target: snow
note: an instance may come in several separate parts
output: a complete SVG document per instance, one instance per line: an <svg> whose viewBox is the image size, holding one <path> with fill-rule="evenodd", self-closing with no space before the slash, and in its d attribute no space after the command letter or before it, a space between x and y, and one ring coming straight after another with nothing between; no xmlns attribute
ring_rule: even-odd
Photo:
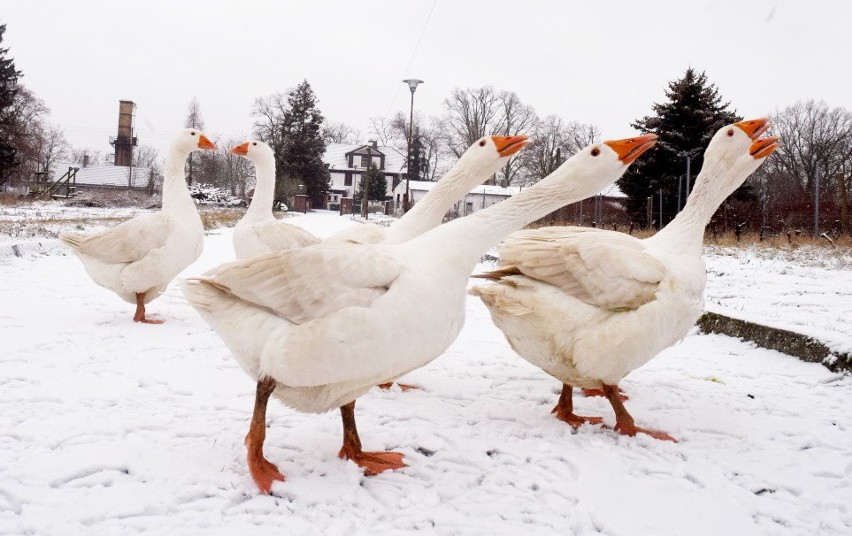
<svg viewBox="0 0 852 536"><path fill-rule="evenodd" d="M158 326L133 324L131 306L92 283L75 257L47 238L44 250L0 258L0 534L126 534L298 535L403 534L420 528L427 534L785 535L852 534L852 377L723 336L693 334L626 378L621 385L631 398L626 404L640 425L662 429L681 439L677 445L643 436L623 437L596 425L575 431L549 414L560 388L556 381L514 354L477 298L467 298L467 323L459 338L441 357L403 379L423 389L409 392L372 390L357 401L356 415L365 449L392 449L405 453L407 468L367 478L353 464L336 458L342 436L339 414L304 415L273 401L269 405L266 454L289 478L273 485L273 496L259 495L247 471L243 443L253 406L254 384L238 367L223 344L184 300L175 282L148 309L167 322ZM711 251L708 299L741 312L828 331L849 344L848 324L838 320L849 270L791 264L771 271L746 252L742 257ZM202 257L182 275L190 277L232 257L230 228L209 232ZM323 237L357 222L330 212L321 211L287 219ZM602 415L610 426L615 420L604 399L577 397L577 413ZM792 291L787 276L801 278L800 294Z"/></svg>

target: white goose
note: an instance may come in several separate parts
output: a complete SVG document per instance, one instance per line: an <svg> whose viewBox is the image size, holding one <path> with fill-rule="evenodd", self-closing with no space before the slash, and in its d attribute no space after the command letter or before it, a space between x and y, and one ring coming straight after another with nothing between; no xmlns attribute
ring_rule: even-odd
<svg viewBox="0 0 852 536"><path fill-rule="evenodd" d="M512 155L522 148L527 136L487 136L476 141L462 156L453 167L422 200L387 230L374 225L360 225L332 236L328 240L367 243L399 243L410 239L440 224L447 211L473 187L483 182L497 170ZM238 259L319 243L320 239L300 227L276 220L272 214L275 183L275 163L273 150L265 143L258 141L248 141L232 148L230 152L246 157L255 164L257 182L253 200L245 215L235 227L233 237L234 249Z"/></svg>
<svg viewBox="0 0 852 536"><path fill-rule="evenodd" d="M173 278L200 256L203 246L203 225L194 202L189 193L185 179L184 167L187 156L196 149L215 149L215 145L197 129L186 129L177 133L170 146L165 165L161 211L139 215L109 230L89 235L72 232L60 233L59 238L73 249L82 262L87 272L96 283L115 292L125 301L137 304L133 321L158 325L164 321L146 318L145 305L162 293Z"/></svg>
<svg viewBox="0 0 852 536"><path fill-rule="evenodd" d="M302 228L276 219L272 213L275 191L275 162L273 149L265 143L260 141L247 141L230 149L231 153L245 157L254 163L256 180L254 195L245 215L233 229L233 246L237 259L245 258L296 247L303 247L319 242L318 238Z"/></svg>
<svg viewBox="0 0 852 536"><path fill-rule="evenodd" d="M470 272L483 254L508 234L563 205L589 196L616 180L633 160L654 144L656 136L648 135L590 146L568 160L548 178L501 203L437 227L402 244L325 243L221 265L197 280L188 280L182 288L189 301L227 344L244 370L258 381L253 417L246 440L248 466L259 489L268 493L273 481L285 479L276 466L264 459L265 413L269 396L273 393L286 404L303 412L322 412L340 407L345 438L339 456L353 460L370 474L404 466L401 454L392 452L363 452L354 419L355 399L376 384L396 378L435 359L452 343L464 324L465 288Z"/></svg>
<svg viewBox="0 0 852 536"><path fill-rule="evenodd" d="M387 229L371 224L354 226L329 237L328 241L366 243L401 243L439 225L447 211L473 187L482 183L504 164L506 160L525 146L527 136L486 136L473 143L453 166L417 204ZM271 211L275 185L275 162L273 149L261 141L249 141L231 148L231 152L246 157L255 164L257 183L251 206L234 229L233 242L237 259L319 243L320 239L300 227L275 219ZM413 385L397 383L401 390L416 389ZM377 386L383 389L390 389L394 382L384 382Z"/></svg>
<svg viewBox="0 0 852 536"><path fill-rule="evenodd" d="M776 149L777 138L757 139L769 127L766 118L727 125L715 134L704 153L704 164L683 211L657 235L643 240L618 232L587 228L555 227L521 231L510 236L502 246L498 270L480 276L495 282L473 288L470 293L479 296L491 312L492 319L518 354L564 383L554 414L576 428L584 422L601 423L600 417L584 417L573 414L572 386L603 390L616 413L616 431L630 436L643 432L659 439L675 440L666 433L637 427L621 401L616 385L622 378L686 335L702 311L706 275L702 256L703 230L720 204Z"/></svg>

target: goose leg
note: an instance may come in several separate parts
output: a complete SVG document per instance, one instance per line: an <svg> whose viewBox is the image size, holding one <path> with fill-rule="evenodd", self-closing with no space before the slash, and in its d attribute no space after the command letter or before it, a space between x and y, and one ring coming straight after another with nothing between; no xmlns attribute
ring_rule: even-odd
<svg viewBox="0 0 852 536"><path fill-rule="evenodd" d="M363 452L356 426L354 412L355 400L340 408L343 425L343 444L338 457L353 460L358 466L363 467L365 476L372 476L387 470L397 469L407 466L403 461L403 454L394 452Z"/></svg>
<svg viewBox="0 0 852 536"><path fill-rule="evenodd" d="M614 430L624 435L634 436L638 433L643 433L656 439L677 442L675 438L661 431L643 428L636 426L633 418L626 409L618 392L617 386L604 384L602 389L614 409L616 416L616 423Z"/></svg>
<svg viewBox="0 0 852 536"><path fill-rule="evenodd" d="M587 423L592 424L602 424L602 417L579 416L573 413L573 386L564 383L557 405L552 409L552 413L559 419L569 424L572 428L577 429L583 424Z"/></svg>
<svg viewBox="0 0 852 536"><path fill-rule="evenodd" d="M583 388L582 391L585 397L593 397L598 396L603 397L607 396L603 389L587 389ZM628 396L620 387L616 385L615 387L620 400L624 401L629 400Z"/></svg>
<svg viewBox="0 0 852 536"><path fill-rule="evenodd" d="M136 308L133 320L136 322L139 322L149 324L163 324L165 320L151 319L146 318L144 299L145 297L145 293L136 293Z"/></svg>
<svg viewBox="0 0 852 536"><path fill-rule="evenodd" d="M419 390L419 387L413 385L400 383L396 383L400 388L403 391L415 390ZM387 383L376 384L380 389L387 390L391 389L395 382L385 382Z"/></svg>
<svg viewBox="0 0 852 536"><path fill-rule="evenodd" d="M255 404L249 431L245 439L245 444L247 448L247 461L251 475L260 490L265 494L269 494L273 480L285 481L285 477L274 464L265 459L263 452L263 444L265 439L266 421L266 409L269 398L276 386L276 381L270 377L263 377L257 382Z"/></svg>

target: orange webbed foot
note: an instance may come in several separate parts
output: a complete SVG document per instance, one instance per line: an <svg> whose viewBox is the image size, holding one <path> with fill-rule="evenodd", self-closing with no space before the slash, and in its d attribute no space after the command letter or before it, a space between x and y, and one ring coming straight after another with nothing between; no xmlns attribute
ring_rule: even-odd
<svg viewBox="0 0 852 536"><path fill-rule="evenodd" d="M644 428L633 425L631 426L627 426L620 424L616 424L614 430L623 435L634 436L639 433L641 433L652 437L658 440L676 442L677 444L678 440L672 436L662 431Z"/></svg>
<svg viewBox="0 0 852 536"><path fill-rule="evenodd" d="M277 466L265 459L262 452L262 446L254 447L248 437L246 438L247 456L247 461L251 476L262 493L267 494L271 492L272 483L277 480L281 481L285 481L286 477L278 470Z"/></svg>
<svg viewBox="0 0 852 536"><path fill-rule="evenodd" d="M152 324L156 325L158 324L162 324L166 321L165 320L149 318L144 318L140 319L134 319L135 322L137 322L145 324Z"/></svg>
<svg viewBox="0 0 852 536"><path fill-rule="evenodd" d="M590 416L581 416L577 415L572 412L567 411L557 405L552 411L556 418L570 425L573 429L577 429L584 424L590 424L595 425L604 423L602 417Z"/></svg>
<svg viewBox="0 0 852 536"><path fill-rule="evenodd" d="M364 469L365 476L374 476L385 471L398 469L408 466L403 462L404 454L390 451L386 452L354 452L348 449L342 448L338 457L351 460Z"/></svg>

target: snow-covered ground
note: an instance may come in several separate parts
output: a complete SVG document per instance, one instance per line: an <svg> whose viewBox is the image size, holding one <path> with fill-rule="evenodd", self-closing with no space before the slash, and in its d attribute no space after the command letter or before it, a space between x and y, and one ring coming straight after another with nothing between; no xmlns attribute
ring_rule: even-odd
<svg viewBox="0 0 852 536"><path fill-rule="evenodd" d="M621 386L631 395L627 405L640 424L662 429L681 439L677 445L645 437L625 438L601 427L587 426L575 432L549 414L558 394L558 382L513 354L478 299L469 298L467 325L447 353L404 379L423 388L410 392L372 390L357 402L358 425L367 450L392 449L405 453L408 468L367 478L351 463L337 459L342 427L337 413L304 416L272 400L268 413L267 457L287 475L287 482L274 484L272 496L259 495L246 469L243 443L253 404L254 384L238 367L221 341L185 302L175 283L148 308L167 322L158 326L133 324L132 307L90 281L76 258L50 239L40 248L20 248L24 255L0 257L0 534L70 535L75 534L351 535L401 534L421 528L428 534L787 535L852 534L852 378L726 337L693 334L626 378ZM778 267L754 254L718 251L709 256L708 304L829 332L841 344L849 345L850 270L791 264ZM229 228L210 232L203 256L183 274L192 276L232 257ZM323 236L354 222L324 211L289 219ZM577 413L602 414L610 425L615 421L605 400L577 396Z"/></svg>

